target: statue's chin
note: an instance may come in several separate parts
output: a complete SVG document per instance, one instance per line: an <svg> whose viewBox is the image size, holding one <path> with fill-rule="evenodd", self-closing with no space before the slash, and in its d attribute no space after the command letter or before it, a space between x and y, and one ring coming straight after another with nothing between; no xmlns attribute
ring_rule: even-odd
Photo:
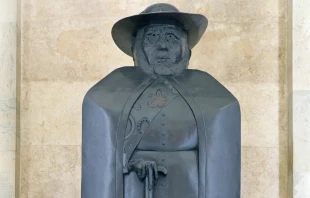
<svg viewBox="0 0 310 198"><path fill-rule="evenodd" d="M171 67L164 66L162 65L157 66L159 65L153 67L153 69L154 73L160 75L167 75L167 76L171 75L175 75L175 72L173 68Z"/></svg>
<svg viewBox="0 0 310 198"><path fill-rule="evenodd" d="M182 61L178 63L174 64L151 64L147 61L136 60L135 63L135 65L139 67L146 73L150 74L154 74L162 76L173 76L181 74L183 71L183 70L187 68L188 62Z"/></svg>
<svg viewBox="0 0 310 198"><path fill-rule="evenodd" d="M159 75L168 76L172 76L180 74L184 70L183 66L181 69L180 65L167 66L161 65L157 65L153 67L153 70L155 74Z"/></svg>

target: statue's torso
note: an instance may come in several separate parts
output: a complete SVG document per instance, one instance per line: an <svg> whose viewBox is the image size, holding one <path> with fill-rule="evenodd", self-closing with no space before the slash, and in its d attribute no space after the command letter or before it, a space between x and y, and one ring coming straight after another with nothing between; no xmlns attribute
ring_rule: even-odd
<svg viewBox="0 0 310 198"><path fill-rule="evenodd" d="M161 175L156 186L153 198L166 197L172 198L177 197L183 198L196 197L199 191L199 198L214 197L224 198L231 197L240 198L240 141L241 137L240 130L240 106L235 97L224 87L211 76L205 72L187 69L180 75L169 79L170 84L176 87L186 101L181 102L188 103L192 111L187 111L183 113L177 113L169 116L166 111L167 121L167 126L180 127L169 131L166 147L162 145L160 133L156 133L157 139L154 143L153 148L148 148L142 145L153 145L153 140L149 139L147 133L136 147L131 158L140 158L154 160L160 165L166 166L168 173L166 177ZM114 71L89 90L83 101L82 176L82 198L108 197L115 198L144 198L144 182L138 179L135 172L126 173L124 155L128 148L123 146L126 129L126 124L129 114L133 115L135 111L132 107L136 100L149 90L156 93L156 88L148 87L155 79L142 73L138 67L123 67ZM155 125L159 125L161 116L159 112L152 122L149 131ZM195 135L195 130L183 130L183 120L186 126L192 126L197 129L199 135ZM195 117L197 127L187 118L182 120L184 115ZM179 96L166 106L163 110L171 108ZM146 112L153 112L149 109L154 109L145 104L144 108L149 108ZM177 131L181 131L184 135L178 136ZM137 131L133 131L132 135L137 134ZM164 157L163 164L160 157ZM176 102L175 106L182 105ZM141 117L150 114L142 114ZM162 92L166 91L162 87ZM130 129L126 135L130 134ZM170 149L169 153L166 148Z"/></svg>
<svg viewBox="0 0 310 198"><path fill-rule="evenodd" d="M136 147L130 159L142 159L155 161L158 166L164 166L168 172L167 176L160 175L157 185L154 190L154 198L176 197L181 198L193 198L198 197L198 156L197 158L198 136L195 118L190 108L187 103L172 85L164 78L156 81L149 87L145 90L135 103L130 113L130 121L128 122L125 142L129 140L135 134L144 129L145 133ZM144 181L140 181L134 172L125 175L124 179L125 183L124 190L125 198L144 198Z"/></svg>

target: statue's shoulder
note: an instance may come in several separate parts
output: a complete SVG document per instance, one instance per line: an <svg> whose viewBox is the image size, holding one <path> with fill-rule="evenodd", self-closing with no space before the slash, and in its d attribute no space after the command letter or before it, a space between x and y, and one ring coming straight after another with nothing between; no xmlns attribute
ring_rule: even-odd
<svg viewBox="0 0 310 198"><path fill-rule="evenodd" d="M232 104L239 104L239 103L236 97L223 85L211 75L208 73L200 70L192 69L188 69L184 71L182 75L184 80L179 83L184 84L184 85L188 91L189 92L190 92L192 96L202 98L208 98L208 101L213 101L214 103L219 105L219 108Z"/></svg>
<svg viewBox="0 0 310 198"><path fill-rule="evenodd" d="M137 76L137 68L133 66L125 66L116 69L103 78L93 86L90 88L86 94L89 97L93 97L95 93L102 92L108 93L113 92L114 92L118 89L121 89L126 87L130 87L130 81L131 81L135 80L134 76Z"/></svg>
<svg viewBox="0 0 310 198"><path fill-rule="evenodd" d="M132 66L125 66L116 69L110 73L89 89L86 94L84 98L91 100L101 106L106 106L113 105L113 100L115 103L118 99L122 99L127 97L144 81L146 77L139 68Z"/></svg>

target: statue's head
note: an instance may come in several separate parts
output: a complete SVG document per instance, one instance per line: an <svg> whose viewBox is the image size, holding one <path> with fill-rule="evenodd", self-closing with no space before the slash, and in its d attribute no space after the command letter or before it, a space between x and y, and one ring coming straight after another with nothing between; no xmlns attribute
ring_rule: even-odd
<svg viewBox="0 0 310 198"><path fill-rule="evenodd" d="M115 24L112 30L112 35L115 42L119 48L127 54L133 57L135 65L141 67L145 73L163 75L177 75L187 68L191 54L191 49L197 44L204 32L207 26L207 20L203 15L183 13L179 12L178 9L171 5L167 4L154 4L140 14L122 19Z"/></svg>
<svg viewBox="0 0 310 198"><path fill-rule="evenodd" d="M140 66L142 69L148 73L153 73L161 75L176 75L180 73L187 68L190 57L191 51L188 46L187 39L187 33L176 25L164 24L152 24L139 29L133 47L133 55L134 61L136 66Z"/></svg>

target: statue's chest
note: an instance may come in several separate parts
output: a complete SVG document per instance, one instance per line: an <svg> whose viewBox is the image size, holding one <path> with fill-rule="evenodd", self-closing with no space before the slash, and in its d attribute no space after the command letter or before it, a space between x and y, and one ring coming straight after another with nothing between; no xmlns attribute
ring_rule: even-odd
<svg viewBox="0 0 310 198"><path fill-rule="evenodd" d="M137 145L136 150L157 151L176 151L193 150L197 148L198 144L198 137L196 123L194 116L188 104L173 86L166 79L159 79L146 89L141 95L135 103L130 113L130 118L127 127L126 137L130 139L130 136L134 133L143 133L142 137Z"/></svg>

